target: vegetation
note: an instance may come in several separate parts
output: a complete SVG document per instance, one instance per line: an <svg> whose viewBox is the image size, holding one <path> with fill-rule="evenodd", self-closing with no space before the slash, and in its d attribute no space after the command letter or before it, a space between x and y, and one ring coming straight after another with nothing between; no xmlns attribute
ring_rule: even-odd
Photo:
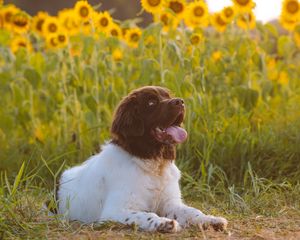
<svg viewBox="0 0 300 240"><path fill-rule="evenodd" d="M144 85L159 85L167 87L176 95L185 99L187 111L184 125L189 134L188 142L178 147L177 163L182 172L182 189L187 201L207 212L226 216L230 220L229 233L238 238L274 234L285 238L298 233L300 222L300 148L300 66L300 8L298 0L284 0L280 22L287 31L285 35L273 25L257 23L252 12L253 0L233 0L233 5L218 13L210 14L204 0L187 3L183 0L141 0L144 10L153 14L154 22L145 29L138 28L135 20L121 22L113 19L108 11L101 12L84 1L77 2L73 9L62 10L54 17L42 12L32 17L12 5L0 5L0 172L0 238L36 239L65 237L70 238L90 238L149 237L154 238L169 237L156 234L145 234L113 224L81 226L46 216L41 204L51 197L57 179L62 170L79 163L100 150L100 146L110 137L109 132L113 111L117 103L131 90ZM182 233L180 237L220 237L219 234L192 229Z"/></svg>

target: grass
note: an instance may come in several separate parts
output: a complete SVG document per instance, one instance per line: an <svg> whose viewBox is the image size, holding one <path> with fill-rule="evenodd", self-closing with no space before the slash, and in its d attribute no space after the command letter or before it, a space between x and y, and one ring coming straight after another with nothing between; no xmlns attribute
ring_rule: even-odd
<svg viewBox="0 0 300 240"><path fill-rule="evenodd" d="M245 239L258 238L264 239L278 238L295 239L299 236L300 196L300 134L300 85L299 50L293 42L291 36L280 35L272 25L258 25L256 30L248 34L233 28L222 34L208 31L204 42L196 46L190 44L188 31L179 31L175 33L161 34L161 27L155 23L144 29L138 48L132 49L113 38L96 38L80 35L72 38L68 47L80 45L81 55L72 55L68 48L51 51L26 52L21 50L14 54L5 46L0 46L0 144L1 148L0 163L1 180L0 191L0 239L53 239L140 238L144 239L179 238L222 238ZM75 222L66 222L46 216L42 209L43 202L51 197L58 177L62 170L79 163L98 151L105 140L109 139L109 128L115 106L130 90L145 85L160 85L170 88L175 95L185 99L187 110L185 125L190 137L186 143L178 147L177 163L182 172L182 190L186 201L208 213L225 216L230 222L227 233L202 232L195 228L172 235L139 232L133 227L124 227L113 223L83 226ZM123 58L117 61L113 59L112 52L117 47L123 51ZM155 40L150 44L145 40L150 36ZM39 40L34 34L29 36L36 40L39 47ZM10 34L0 29L2 36Z"/></svg>

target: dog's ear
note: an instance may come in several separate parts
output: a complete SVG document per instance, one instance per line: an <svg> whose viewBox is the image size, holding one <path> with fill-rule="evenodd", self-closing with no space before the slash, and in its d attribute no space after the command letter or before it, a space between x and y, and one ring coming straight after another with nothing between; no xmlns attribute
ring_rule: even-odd
<svg viewBox="0 0 300 240"><path fill-rule="evenodd" d="M144 125L142 120L138 112L138 105L137 100L135 95L127 97L118 105L114 118L111 129L111 133L115 135L121 135L125 137L132 136L142 136L144 133Z"/></svg>

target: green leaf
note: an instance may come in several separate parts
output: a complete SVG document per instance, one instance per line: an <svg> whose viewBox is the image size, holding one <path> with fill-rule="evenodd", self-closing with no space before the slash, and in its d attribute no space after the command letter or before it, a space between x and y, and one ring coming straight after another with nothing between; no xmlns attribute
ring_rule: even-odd
<svg viewBox="0 0 300 240"><path fill-rule="evenodd" d="M17 190L18 187L22 179L22 177L24 170L25 166L25 162L23 162L19 171L15 179L13 187L11 191L11 196L13 196Z"/></svg>
<svg viewBox="0 0 300 240"><path fill-rule="evenodd" d="M40 80L41 82L41 77L39 73L35 70L30 68L27 68L24 72L24 76L31 84L34 88L37 88L39 84Z"/></svg>
<svg viewBox="0 0 300 240"><path fill-rule="evenodd" d="M259 94L257 91L249 88L241 87L237 87L235 90L235 94L237 98L239 103L245 110L249 111L253 109L256 105L258 100Z"/></svg>
<svg viewBox="0 0 300 240"><path fill-rule="evenodd" d="M96 113L97 109L97 103L93 96L89 95L91 96L86 97L85 102L89 109L94 113Z"/></svg>

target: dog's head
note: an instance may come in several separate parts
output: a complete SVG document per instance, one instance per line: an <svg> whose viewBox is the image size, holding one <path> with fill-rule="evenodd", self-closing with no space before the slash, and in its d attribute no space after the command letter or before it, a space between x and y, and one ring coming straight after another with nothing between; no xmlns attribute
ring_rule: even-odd
<svg viewBox="0 0 300 240"><path fill-rule="evenodd" d="M179 98L172 98L169 93L169 90L165 88L154 86L146 86L133 91L126 97L122 100L117 108L112 125L111 131L113 138L113 142L119 145L132 154L139 157L149 159L156 158L175 159L175 145L186 140L187 136L186 131L182 128L180 126L184 118L185 110L184 101Z"/></svg>

